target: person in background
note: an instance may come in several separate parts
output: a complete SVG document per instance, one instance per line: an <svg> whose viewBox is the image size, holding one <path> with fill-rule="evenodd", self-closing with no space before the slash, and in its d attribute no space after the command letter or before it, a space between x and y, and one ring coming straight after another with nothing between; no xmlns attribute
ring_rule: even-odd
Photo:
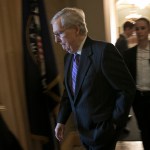
<svg viewBox="0 0 150 150"><path fill-rule="evenodd" d="M77 128L79 132L80 138L82 143L87 150L114 150L118 137L126 122L130 108L132 104L133 99L135 92L135 86L134 81L131 76L120 54L116 49L113 44L94 40L87 36L88 30L86 25L85 16L83 10L76 8L64 8L55 14L51 21L52 26L55 39L55 42L60 44L67 53L65 57L64 82L64 92L61 100L59 113L58 114L57 124L55 130L55 136L61 142L64 138L65 125L72 111L76 121Z"/></svg>
<svg viewBox="0 0 150 150"><path fill-rule="evenodd" d="M133 103L133 108L137 122L139 128L141 132L141 137L143 142L144 150L150 150L150 140L149 142L150 136L150 116L149 118L150 110L150 42L148 38L148 36L150 32L150 23L148 19L146 18L141 18L137 19L135 24L135 28L137 39L138 44L124 53L123 55L126 63L136 83L136 92L135 99Z"/></svg>
<svg viewBox="0 0 150 150"><path fill-rule="evenodd" d="M134 28L134 23L130 21L126 21L123 25L123 33L119 35L119 37L116 42L115 45L117 49L118 49L121 54L129 48L129 39L133 36ZM126 126L128 125L126 125L123 131L123 133L129 133L130 131L130 129ZM128 116L127 124L129 122L132 116L130 113Z"/></svg>
<svg viewBox="0 0 150 150"><path fill-rule="evenodd" d="M117 49L118 49L120 53L122 53L128 49L129 48L128 45L128 37L129 39L132 35L134 31L134 23L129 21L126 21L123 25L123 33L119 35L119 37L116 42L115 45Z"/></svg>
<svg viewBox="0 0 150 150"><path fill-rule="evenodd" d="M128 48L131 48L135 46L136 44L137 46L137 39L135 31L135 29L133 33L127 40L128 40Z"/></svg>

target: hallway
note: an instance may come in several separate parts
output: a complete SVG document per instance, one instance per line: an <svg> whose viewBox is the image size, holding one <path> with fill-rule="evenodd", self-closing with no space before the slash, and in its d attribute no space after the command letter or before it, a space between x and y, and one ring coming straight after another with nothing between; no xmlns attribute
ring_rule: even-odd
<svg viewBox="0 0 150 150"><path fill-rule="evenodd" d="M121 141L119 142L118 142L116 150L144 150L142 146L142 142L140 141Z"/></svg>

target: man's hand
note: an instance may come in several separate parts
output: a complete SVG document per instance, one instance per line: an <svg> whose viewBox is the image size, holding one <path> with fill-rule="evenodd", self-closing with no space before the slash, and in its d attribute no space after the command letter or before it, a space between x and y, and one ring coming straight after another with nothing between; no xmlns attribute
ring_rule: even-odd
<svg viewBox="0 0 150 150"><path fill-rule="evenodd" d="M57 123L56 127L55 128L55 135L57 139L61 142L63 140L64 136L65 125L60 123Z"/></svg>

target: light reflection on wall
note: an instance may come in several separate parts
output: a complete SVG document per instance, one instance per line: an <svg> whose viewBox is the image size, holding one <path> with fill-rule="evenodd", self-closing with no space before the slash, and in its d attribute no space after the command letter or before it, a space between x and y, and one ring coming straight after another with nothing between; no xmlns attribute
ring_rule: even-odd
<svg viewBox="0 0 150 150"><path fill-rule="evenodd" d="M150 0L117 0L116 3L117 14L118 22L118 29L122 28L123 23L128 20L135 20L141 17L145 17L149 19L150 19Z"/></svg>

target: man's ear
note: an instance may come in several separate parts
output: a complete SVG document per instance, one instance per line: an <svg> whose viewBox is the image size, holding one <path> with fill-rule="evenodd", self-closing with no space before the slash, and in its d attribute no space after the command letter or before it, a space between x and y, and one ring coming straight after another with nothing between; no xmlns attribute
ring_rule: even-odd
<svg viewBox="0 0 150 150"><path fill-rule="evenodd" d="M79 34L80 34L80 30L79 26L76 26L75 29L76 29L76 33Z"/></svg>

